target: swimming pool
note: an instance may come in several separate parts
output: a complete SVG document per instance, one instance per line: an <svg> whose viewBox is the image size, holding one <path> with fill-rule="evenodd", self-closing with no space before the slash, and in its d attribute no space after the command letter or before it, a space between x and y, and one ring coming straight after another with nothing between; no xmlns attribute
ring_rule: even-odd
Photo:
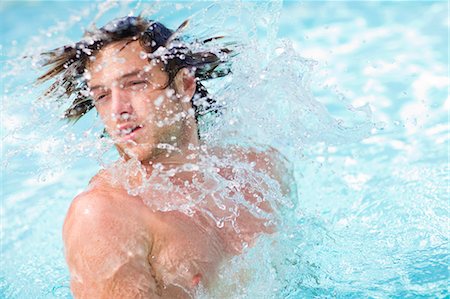
<svg viewBox="0 0 450 299"><path fill-rule="evenodd" d="M223 131L238 131L240 140L250 140L274 145L292 160L298 189L296 207L286 212L285 229L274 239L262 238L258 245L233 261L229 275L243 267L253 270L252 282L236 291L237 298L448 298L449 165L448 160L449 125L448 68L448 3L439 1L413 2L339 2L306 1L302 2L240 3L219 4L204 12L210 3L167 2L151 5L142 1L116 5L112 2L92 4L81 2L1 2L2 121L2 226L0 298L70 298L69 277L64 260L61 236L61 226L71 199L83 189L101 164L116 157L109 151L99 163L100 150L87 132L99 130L95 115L72 127L61 127L56 109L46 107L46 101L37 101L31 105L38 92L29 84L37 73L32 61L17 58L30 52L52 48L78 39L91 19L97 16L99 25L112 17L140 11L152 12L170 27L176 28L186 17L196 13L194 24L199 35L206 25L210 31L223 31L246 44L236 59L233 78L211 87L235 109L223 118Z"/></svg>

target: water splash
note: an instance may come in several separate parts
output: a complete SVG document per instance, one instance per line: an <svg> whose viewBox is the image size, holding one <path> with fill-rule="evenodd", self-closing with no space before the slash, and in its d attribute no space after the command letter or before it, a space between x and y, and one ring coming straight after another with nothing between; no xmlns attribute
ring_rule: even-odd
<svg viewBox="0 0 450 299"><path fill-rule="evenodd" d="M110 139L100 138L103 128L93 111L74 127L62 124L60 118L67 104L48 99L35 101L41 90L30 87L39 69L36 53L76 40L81 34L78 27L89 26L92 18L99 24L112 18L142 11L176 27L188 16L192 15L190 24L186 31L193 39L223 34L233 41L239 41L238 54L232 58L232 75L207 85L223 106L222 116L202 119L202 137L208 145L242 144L263 148L268 145L278 148L291 162L298 187L297 197L285 197L280 194L279 186L266 175L252 171L252 165L211 158L170 171L161 169L152 176L162 179L160 192L174 191L178 187L168 181L175 171L195 172L198 168L209 169L205 176L216 185L212 188L200 188L201 182L193 182L191 188L199 189L197 201L156 203L148 200L150 208L167 211L180 210L189 216L195 208L205 208L203 200L209 192L223 193L230 188L230 182L218 176L213 170L217 165L232 166L239 170L233 183L244 184L251 177L254 189L263 183L270 186L262 197L273 205L281 216L277 223L283 228L279 233L261 239L251 248L241 243L244 254L236 257L219 273L224 281L221 291L234 289L233 298L268 297L278 298L301 297L350 297L419 295L445 297L448 253L446 235L448 219L445 197L448 192L448 167L429 160L446 161L442 150L448 142L448 127L418 118L425 131L403 119L415 115L417 105L398 110L403 112L395 117L379 111L373 111L352 96L335 93L320 102L312 86L318 62L300 56L297 44L278 38L282 2L229 4L216 2L205 8L203 4L125 3L109 2L86 7L55 26L50 26L13 55L27 59L10 59L5 63L1 77L4 86L2 116L3 165L6 170L26 176L37 175L48 184L63 182L55 188L69 190L71 183L81 188L82 173L76 175L68 169L87 157L108 169L116 158ZM28 181L25 187L34 190L31 194L9 191L5 211L37 221L42 217L50 219L56 216L48 207L62 205L59 201L39 202L48 191L36 182ZM421 81L434 82L426 86L416 83L414 91L424 97L431 92L433 105L426 112L442 120L445 113L438 110L440 94L437 90L445 77L424 74ZM239 231L234 207L231 213L223 213L224 202L217 196L209 199L217 209L208 215L219 227L229 225L235 231ZM7 221L5 230L17 232L5 242L7 250L17 251L15 245L32 233L29 223ZM12 265L22 274L39 278L44 272L35 270L48 263L33 254L36 264ZM233 202L245 205L253 215L271 225L274 219L236 195ZM337 38L342 30L351 33L355 24L364 27L369 25L358 20L348 26L322 29ZM149 185L122 181L131 194L145 194ZM365 74L385 74L389 67L385 64L372 61ZM23 287L27 284L18 278L14 283L7 279L1 289L13 297L20 293L7 285L17 284ZM345 118L335 119L327 109L330 102L347 112ZM413 60L400 55L392 73L397 78L399 70ZM130 161L123 171L131 176L142 176L142 170ZM62 278L64 270L46 269L59 285L68 285ZM398 107L389 96L381 95L375 99L394 110ZM330 12L338 11L343 17L352 10L338 9L335 4L325 7ZM385 124L374 127L370 117L381 115ZM336 54L348 51L355 45L350 41L344 47L333 49ZM381 82L371 81L366 86L368 90L381 90ZM364 38L369 42L381 33L375 30ZM303 20L309 20L305 6L299 12ZM321 32L306 33L309 43ZM38 244L44 253L47 235ZM420 133L406 137L400 133L410 127L409 134ZM33 294L46 287L41 281ZM61 192L59 199L74 195ZM183 13L183 18L167 12ZM403 31L399 30L396 35L399 39ZM38 209L29 209L37 203ZM428 51L428 58L435 57ZM373 107L377 103L370 98Z"/></svg>

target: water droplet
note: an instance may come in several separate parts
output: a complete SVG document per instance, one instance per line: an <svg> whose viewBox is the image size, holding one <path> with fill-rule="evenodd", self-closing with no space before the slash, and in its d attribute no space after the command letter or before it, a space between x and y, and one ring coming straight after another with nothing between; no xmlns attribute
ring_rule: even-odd
<svg viewBox="0 0 450 299"><path fill-rule="evenodd" d="M163 96L159 96L154 102L154 105L157 107L159 107L162 103L164 99L164 98Z"/></svg>
<svg viewBox="0 0 450 299"><path fill-rule="evenodd" d="M386 126L386 123L384 122L379 122L375 123L375 128L378 130L384 130Z"/></svg>
<svg viewBox="0 0 450 299"><path fill-rule="evenodd" d="M85 70L84 74L83 75L84 79L87 80L91 80L92 78L92 77L89 71Z"/></svg>
<svg viewBox="0 0 450 299"><path fill-rule="evenodd" d="M143 51L142 50L139 54L139 57L142 59L147 59L148 57L148 53L147 53Z"/></svg>
<svg viewBox="0 0 450 299"><path fill-rule="evenodd" d="M224 227L224 223L223 219L219 219L216 223L216 226L219 228L223 228Z"/></svg>

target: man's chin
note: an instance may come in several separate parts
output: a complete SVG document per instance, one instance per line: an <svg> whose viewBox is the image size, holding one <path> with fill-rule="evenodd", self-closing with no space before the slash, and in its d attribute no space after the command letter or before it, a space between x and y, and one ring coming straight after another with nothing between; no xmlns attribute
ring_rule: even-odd
<svg viewBox="0 0 450 299"><path fill-rule="evenodd" d="M152 155L152 146L149 144L135 144L128 143L124 144L116 144L116 147L121 156L128 160L129 159L134 159L140 161L148 160L148 157Z"/></svg>

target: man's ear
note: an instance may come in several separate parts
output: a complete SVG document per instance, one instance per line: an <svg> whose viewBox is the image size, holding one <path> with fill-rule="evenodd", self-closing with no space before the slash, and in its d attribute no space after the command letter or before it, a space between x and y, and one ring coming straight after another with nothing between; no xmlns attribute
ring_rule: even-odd
<svg viewBox="0 0 450 299"><path fill-rule="evenodd" d="M176 92L181 98L182 102L186 102L189 103L195 93L196 87L195 77L193 73L186 68L182 68L184 69L179 70L174 79L175 86L176 88Z"/></svg>

